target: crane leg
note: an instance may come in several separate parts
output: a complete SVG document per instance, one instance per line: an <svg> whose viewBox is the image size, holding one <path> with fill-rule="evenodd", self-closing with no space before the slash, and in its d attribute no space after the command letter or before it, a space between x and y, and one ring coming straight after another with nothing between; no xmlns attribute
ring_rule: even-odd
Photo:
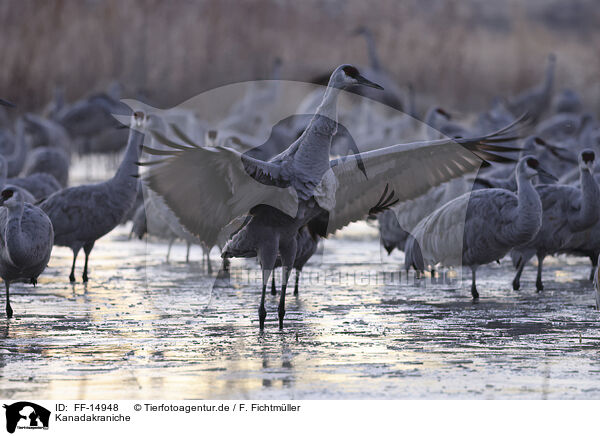
<svg viewBox="0 0 600 436"><path fill-rule="evenodd" d="M272 275L271 290L271 295L276 295L277 291L276 293L275 275L275 271L274 270Z"/></svg>
<svg viewBox="0 0 600 436"><path fill-rule="evenodd" d="M273 272L278 253L277 244L277 240L263 240L263 245L257 251L262 270L262 289L260 305L258 310L259 316L259 327L261 331L264 330L264 324L266 316L265 299L266 290L271 273Z"/></svg>
<svg viewBox="0 0 600 436"><path fill-rule="evenodd" d="M594 278L595 270L596 272L597 264L598 257L595 252L594 254L593 254L589 256L591 261L592 265L590 273L589 280L593 282Z"/></svg>
<svg viewBox="0 0 600 436"><path fill-rule="evenodd" d="M69 279L71 283L75 282L75 268L76 260L79 250L79 248L75 249L73 249L73 259L72 268L70 274Z"/></svg>
<svg viewBox="0 0 600 436"><path fill-rule="evenodd" d="M294 263L297 246L297 242L295 237L292 237L289 241L285 241L285 243L280 242L279 248L282 262L282 282L280 298L278 309L279 329L283 330L283 322L285 314L285 302L287 283Z"/></svg>
<svg viewBox="0 0 600 436"><path fill-rule="evenodd" d="M524 269L525 263L524 259L521 259L521 261L514 278L512 283L513 289L515 291L520 289L520 278L522 273Z"/></svg>
<svg viewBox="0 0 600 436"><path fill-rule="evenodd" d="M227 279L227 281L230 277L230 272L229 270L230 266L230 262L228 258L224 258L220 269L217 275L217 279Z"/></svg>
<svg viewBox="0 0 600 436"><path fill-rule="evenodd" d="M537 273L536 282L536 287L538 293L544 289L542 278L543 263L545 256L539 255L537 255L538 261Z"/></svg>
<svg viewBox="0 0 600 436"><path fill-rule="evenodd" d="M84 283L88 282L88 273L87 275L88 268L88 264L89 256L94 246L94 242L84 245L84 250L85 258L84 269L82 277Z"/></svg>
<svg viewBox="0 0 600 436"><path fill-rule="evenodd" d="M472 281L471 292L473 299L474 302L478 301L479 297L479 294L476 287L476 270L474 269L472 269Z"/></svg>
<svg viewBox="0 0 600 436"><path fill-rule="evenodd" d="M302 270L296 269L295 282L294 292L294 296L297 296L298 294L299 277Z"/></svg>
<svg viewBox="0 0 600 436"><path fill-rule="evenodd" d="M9 282L5 280L6 298L6 313L7 319L12 318L13 314L13 311L10 302L9 293L10 295L9 288Z"/></svg>
<svg viewBox="0 0 600 436"><path fill-rule="evenodd" d="M260 304L258 312L259 316L259 327L261 331L264 330L264 325L266 317L265 300L266 289L267 285L272 269L263 268L262 273L262 280L263 282L262 287L262 291Z"/></svg>
<svg viewBox="0 0 600 436"><path fill-rule="evenodd" d="M174 240L174 238L171 238L169 242L167 254L166 259L166 263L169 263L170 255L172 247Z"/></svg>
<svg viewBox="0 0 600 436"><path fill-rule="evenodd" d="M207 248L206 251L207 272L210 276L212 273L212 268L210 258L210 248Z"/></svg>

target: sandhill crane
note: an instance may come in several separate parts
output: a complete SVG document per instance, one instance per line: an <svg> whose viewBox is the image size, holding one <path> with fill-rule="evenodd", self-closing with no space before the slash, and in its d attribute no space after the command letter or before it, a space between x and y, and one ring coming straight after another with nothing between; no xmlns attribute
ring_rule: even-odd
<svg viewBox="0 0 600 436"><path fill-rule="evenodd" d="M149 204L142 204L137 209L132 219L132 227L130 236L135 235L141 240L145 234L168 240L168 248L166 256L166 262L169 262L170 254L172 246L177 237L166 222L159 217L156 213L152 211L152 206Z"/></svg>
<svg viewBox="0 0 600 436"><path fill-rule="evenodd" d="M7 165L6 161L3 156L0 155L0 189L10 188L19 191L24 202L34 204L37 200L30 192L23 188L12 184L7 184Z"/></svg>
<svg viewBox="0 0 600 436"><path fill-rule="evenodd" d="M556 61L556 55L550 54L547 60L547 64L543 82L534 87L524 91L520 94L510 99L507 103L507 107L514 116L519 116L524 113L528 113L533 120L539 120L550 105L552 94Z"/></svg>
<svg viewBox="0 0 600 436"><path fill-rule="evenodd" d="M381 242L389 255L395 247L403 252L407 240L414 227L425 217L448 202L470 190L472 184L464 178L458 178L432 188L426 193L416 198L402 202L388 210L383 212L377 216L379 224Z"/></svg>
<svg viewBox="0 0 600 436"><path fill-rule="evenodd" d="M58 182L62 188L68 185L70 161L69 155L59 148L51 147L39 147L32 150L29 154L22 172L23 176L29 176L38 173L44 173L52 175Z"/></svg>
<svg viewBox="0 0 600 436"><path fill-rule="evenodd" d="M593 168L595 156L593 151L585 150L579 155L580 187L556 184L550 185L538 185L536 188L541 200L543 212L542 226L536 236L529 242L514 248L511 252L513 263L518 269L513 281L513 289L518 290L520 286L520 277L525 265L534 254L538 258L538 269L536 281L537 292L543 290L542 273L544 258L568 247L575 233L589 228L597 222L600 216L600 191L593 175Z"/></svg>
<svg viewBox="0 0 600 436"><path fill-rule="evenodd" d="M379 84L384 88L383 92L376 93L371 89L352 86L347 89L351 92L355 92L362 96L376 100L395 109L402 111L408 109L404 103L404 94L396 82L384 68L377 53L374 36L370 29L366 27L359 27L356 31L356 35L362 35L365 39L370 63L369 68L363 68L363 73Z"/></svg>
<svg viewBox="0 0 600 436"><path fill-rule="evenodd" d="M218 130L230 130L249 135L259 135L263 133L265 129L270 127L268 123L270 113L273 109L278 97L279 83L281 76L282 62L280 58L276 58L273 67L271 75L271 80L264 83L257 81L251 81L248 85L246 94L233 105L228 116L218 123Z"/></svg>
<svg viewBox="0 0 600 436"><path fill-rule="evenodd" d="M536 136L529 136L521 142L521 150L519 155L519 159L527 155L532 155L537 157L539 161L543 163L544 168L556 169L557 164L562 164L566 162L576 164L576 158L571 162L571 154L569 151L551 144ZM482 175L478 175L474 180L473 189L497 188L506 189L512 191L517 191L516 174L516 167L511 167L508 163L495 171L489 171ZM550 177L542 174L538 176L538 183L550 184L555 182L555 176Z"/></svg>
<svg viewBox="0 0 600 436"><path fill-rule="evenodd" d="M124 116L131 114L128 107L107 93L98 93L65 107L55 115L54 120L62 125L77 144L80 151L84 153L95 152L114 152L121 149L127 135L126 131L118 128L120 124L112 114Z"/></svg>
<svg viewBox="0 0 600 436"><path fill-rule="evenodd" d="M385 89L377 91L371 88L357 85L348 85L345 89L349 92L356 94L381 103L399 111L406 111L403 92L394 79L384 69L376 50L375 43L375 39L371 30L361 25L354 31L354 35L361 36L365 38L370 65L366 66L360 68L363 73ZM320 92L317 91L308 96L298 109L298 113L313 113L320 102ZM328 85L332 72L328 72L312 79L310 82L319 85Z"/></svg>
<svg viewBox="0 0 600 436"><path fill-rule="evenodd" d="M502 130L491 135L454 141L448 139L410 144L401 144L330 160L331 140L337 129L337 99L341 91L351 85L380 87L362 76L353 65L341 65L332 74L321 103L304 133L284 151L268 161L259 160L225 147L203 148L185 140L186 145L171 143L171 151L146 149L146 153L162 155L165 159L153 163L145 178L151 188L162 196L184 225L201 239L214 238L234 219L248 215L244 225L223 248L222 257L258 257L262 270L263 285L259 310L259 327L263 329L266 316L265 293L277 256L281 257L284 270L282 288L278 311L279 327L283 328L286 286L296 253L296 237L299 229L318 215L328 214L320 229L323 236L364 217L378 200L386 185L390 185L400 201L425 193L429 188L474 170L482 164L482 159L502 159L490 151L506 151L503 146L495 144L507 130Z"/></svg>
<svg viewBox="0 0 600 436"><path fill-rule="evenodd" d="M451 121L452 115L437 105L429 109L426 114L423 126L427 138L431 140L445 138L443 137L459 138L472 136L465 127L455 122Z"/></svg>
<svg viewBox="0 0 600 436"><path fill-rule="evenodd" d="M499 129L511 123L515 120L515 116L507 109L504 101L500 98L495 98L490 109L480 114L477 118L474 125L474 129L477 133L481 134Z"/></svg>
<svg viewBox="0 0 600 436"><path fill-rule="evenodd" d="M34 149L42 146L62 149L65 153L70 154L73 150L72 141L66 129L59 123L51 119L47 119L31 113L26 113L23 118L30 141L30 147Z"/></svg>
<svg viewBox="0 0 600 436"><path fill-rule="evenodd" d="M405 267L408 271L411 265L421 272L429 265L441 264L445 266L460 265L469 266L472 271L471 295L475 301L480 297L476 287L476 270L480 266L500 259L508 253L512 247L524 244L533 239L541 227L542 221L542 205L538 194L530 181L535 175L545 173L537 159L531 156L521 158L517 166L517 194L503 189L493 189L477 190L463 195L441 207L425 218L416 226L407 242L405 250Z"/></svg>
<svg viewBox="0 0 600 436"><path fill-rule="evenodd" d="M20 187L28 191L35 197L37 201L40 201L63 188L59 182L51 174L43 173L34 173L27 176L7 179L7 183Z"/></svg>
<svg viewBox="0 0 600 436"><path fill-rule="evenodd" d="M24 202L20 191L5 187L0 194L0 219L0 276L5 283L6 295L6 312L7 318L12 318L13 312L10 302L10 284L16 282L27 282L35 284L39 275L44 271L49 260L52 248L53 237L53 228L50 220L40 208Z"/></svg>
<svg viewBox="0 0 600 436"><path fill-rule="evenodd" d="M63 189L53 194L40 204L41 209L48 214L54 227L54 245L70 247L73 252L73 263L69 278L71 282L75 282L75 263L79 250L83 247L85 255L85 263L82 277L84 282L88 282L88 259L96 240L102 237L118 225L126 212L130 209L136 197L138 182L138 168L136 164L144 136L143 132L139 130L145 126L145 114L137 112L132 115L127 146L123 159L114 177L102 183L84 185Z"/></svg>
<svg viewBox="0 0 600 436"><path fill-rule="evenodd" d="M2 151L0 151L4 156L7 162L8 172L8 177L17 177L23 168L29 149L29 144L26 137L24 118L20 118L16 121L15 128L15 135L13 136L9 134L4 138Z"/></svg>
<svg viewBox="0 0 600 436"><path fill-rule="evenodd" d="M580 98L578 94L574 91L570 89L564 89L555 97L552 105L553 109L556 113L579 113L582 108L582 103Z"/></svg>
<svg viewBox="0 0 600 436"><path fill-rule="evenodd" d="M63 86L55 86L53 93L52 100L43 108L42 114L44 118L53 118L65 105L65 98L64 93L65 90Z"/></svg>

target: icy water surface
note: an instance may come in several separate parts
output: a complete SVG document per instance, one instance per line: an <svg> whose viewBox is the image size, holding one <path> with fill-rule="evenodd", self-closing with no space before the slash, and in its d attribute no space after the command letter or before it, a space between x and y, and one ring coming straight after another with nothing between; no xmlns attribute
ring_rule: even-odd
<svg viewBox="0 0 600 436"><path fill-rule="evenodd" d="M590 267L587 259L563 258L547 260L546 289L541 295L534 292L535 268L531 264L523 275L521 292L511 291L512 272L508 260L479 269L480 304L472 304L468 288L409 284L375 278L376 271L397 272L401 254L382 257L376 240L348 236L324 242L326 255L311 262L306 268L298 298L288 293L286 323L282 333L277 329L277 297L267 296L267 324L264 334L258 332L257 309L259 300L258 271L253 261L235 261L231 286L210 291L212 280L202 271L199 248L192 249L192 263L186 265L184 247L174 247L170 264L165 263L166 244L127 240L128 227L120 227L97 243L91 258L91 281L86 287L80 282L81 268L77 269L78 283L72 286L67 282L72 253L67 249L55 248L49 268L40 278L38 287L16 284L11 299L16 318L8 322L0 317L0 397L19 399L157 399L203 398L208 399L400 398L405 399L452 398L493 399L600 398L600 327L591 286L586 279ZM219 267L215 250L212 265Z"/></svg>

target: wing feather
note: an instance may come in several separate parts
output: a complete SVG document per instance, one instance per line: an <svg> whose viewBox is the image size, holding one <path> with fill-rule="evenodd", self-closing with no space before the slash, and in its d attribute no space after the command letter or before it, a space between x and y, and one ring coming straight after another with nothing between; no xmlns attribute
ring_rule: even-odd
<svg viewBox="0 0 600 436"><path fill-rule="evenodd" d="M336 194L336 205L329 218L328 233L332 233L353 221L362 219L377 202L388 183L400 202L415 198L425 193L433 187L476 170L488 160L503 161L511 160L495 153L510 151L515 147L504 147L499 143L504 139L497 134L510 134L510 128L504 128L493 134L469 139L446 139L396 145L345 157L344 161L337 159L330 162L339 185ZM366 170L366 176L357 169L357 161L360 157ZM503 138L508 142L512 140L512 136Z"/></svg>
<svg viewBox="0 0 600 436"><path fill-rule="evenodd" d="M277 165L252 158L227 147L195 148L183 149L176 147L168 150L172 156L153 165L144 176L144 180L152 190L161 196L187 229L209 245L213 245L221 231L235 218L249 213L250 209L259 204L266 204L277 208L293 217L297 214L298 200L295 192L281 176L280 169Z"/></svg>

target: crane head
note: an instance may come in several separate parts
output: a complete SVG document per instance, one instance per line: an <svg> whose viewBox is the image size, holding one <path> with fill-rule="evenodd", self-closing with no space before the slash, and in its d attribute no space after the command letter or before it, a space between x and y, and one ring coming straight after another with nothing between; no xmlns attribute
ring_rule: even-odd
<svg viewBox="0 0 600 436"><path fill-rule="evenodd" d="M533 156L529 155L522 158L519 162L517 166L517 175L524 174L527 179L530 179L537 175L544 176L554 181L558 181L558 179L540 166L540 164L537 158Z"/></svg>
<svg viewBox="0 0 600 436"><path fill-rule="evenodd" d="M376 89L383 90L383 87L369 80L360 74L359 70L355 66L348 64L342 64L332 74L328 86L343 89L355 85L371 87Z"/></svg>
<svg viewBox="0 0 600 436"><path fill-rule="evenodd" d="M9 208L18 206L18 205L23 203L23 200L20 191L13 186L5 187L0 193L0 206L4 206Z"/></svg>
<svg viewBox="0 0 600 436"><path fill-rule="evenodd" d="M585 149L580 153L579 160L579 165L581 169L593 172L595 158L595 154L593 150L589 149Z"/></svg>

